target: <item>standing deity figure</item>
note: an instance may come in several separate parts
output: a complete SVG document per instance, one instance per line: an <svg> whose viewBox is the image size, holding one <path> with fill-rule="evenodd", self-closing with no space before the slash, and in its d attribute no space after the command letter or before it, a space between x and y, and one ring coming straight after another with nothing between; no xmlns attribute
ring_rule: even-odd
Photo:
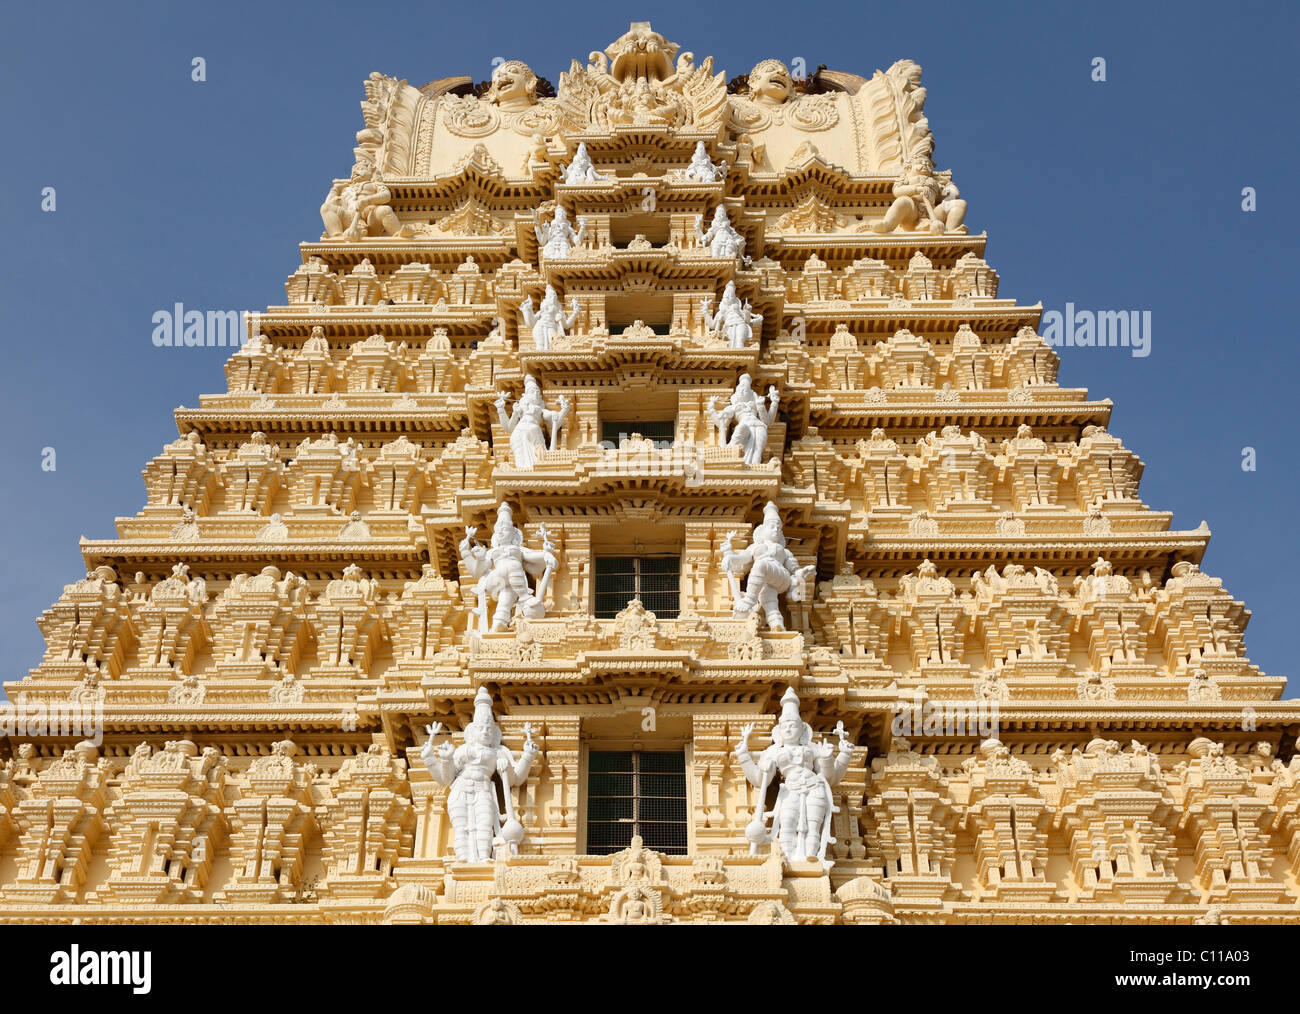
<svg viewBox="0 0 1300 1014"><path fill-rule="evenodd" d="M458 547L462 563L472 578L477 579L477 608L480 631L496 633L506 630L512 621L516 608L526 619L539 619L545 616L544 594L559 563L544 525L542 529L543 548L539 551L524 548L522 533L514 525L510 505L501 503L488 549L472 541L478 529L470 526ZM489 622L487 603L490 598L497 606ZM529 575L536 579L535 591L529 585Z"/></svg>
<svg viewBox="0 0 1300 1014"><path fill-rule="evenodd" d="M339 238L351 241L369 236L381 235L406 237L411 235L410 228L404 227L390 206L392 197L389 188L373 174L373 166L359 161L354 167L349 181L335 183L320 210L325 229L324 238Z"/></svg>
<svg viewBox="0 0 1300 1014"><path fill-rule="evenodd" d="M701 309L706 327L721 331L726 335L729 347L735 349L743 349L754 337L754 324L762 324L762 315L753 312L748 300L741 302L737 295L734 281L728 281L716 313L711 313L711 297L702 297Z"/></svg>
<svg viewBox="0 0 1300 1014"><path fill-rule="evenodd" d="M579 216L579 227L576 232L569 223L567 214L562 206L557 206L552 221L548 223L538 223L534 225L535 234L541 247L542 257L546 259L563 259L568 257L574 246L581 245L587 225L585 216Z"/></svg>
<svg viewBox="0 0 1300 1014"><path fill-rule="evenodd" d="M698 141L689 165L682 175L682 180L711 184L724 179L728 170L728 164L724 161L715 165L711 160L704 142Z"/></svg>
<svg viewBox="0 0 1300 1014"><path fill-rule="evenodd" d="M571 303L571 312L568 318L564 316L563 307L558 295L552 286L548 284L540 307L535 312L531 296L526 297L520 307L525 325L530 327L535 348L539 350L549 350L552 339L564 336L567 328L572 328L580 310L580 305L575 297Z"/></svg>
<svg viewBox="0 0 1300 1014"><path fill-rule="evenodd" d="M501 391L495 403L501 426L509 436L514 467L521 469L531 469L535 467L539 453L547 449L555 451L570 410L569 399L562 395L559 400L559 410L548 409L534 376L525 375L524 394L515 404L512 412L507 414L507 393ZM544 426L549 427L550 433L549 446L544 433Z"/></svg>
<svg viewBox="0 0 1300 1014"><path fill-rule="evenodd" d="M902 170L893 187L895 198L882 221L875 223L871 228L878 233L888 233L898 229L913 231L920 230L940 233L960 231L967 209L967 203L960 199L957 187L935 175L932 161L925 154L918 154L904 164Z"/></svg>
<svg viewBox="0 0 1300 1014"><path fill-rule="evenodd" d="M770 501L764 509L764 521L754 528L750 547L738 552L733 549L733 541L742 534L737 531L728 532L723 540L721 565L729 580L734 604L733 617L746 618L760 607L771 630L780 631L785 630L778 597L786 593L791 601L799 602L805 600L807 580L815 571L815 565L800 567L794 555L788 550L777 506ZM740 589L740 579L748 570L748 579L743 595Z"/></svg>
<svg viewBox="0 0 1300 1014"><path fill-rule="evenodd" d="M748 742L755 725L746 724L734 752L748 781L758 789L756 817L745 830L753 855L761 844L777 840L787 861L820 861L827 870L834 864L826 859L827 847L836 840L831 833L832 815L839 810L833 799L833 787L842 779L852 761L854 749L841 721L835 726L838 748L825 740L814 744L812 727L803 722L799 711L799 699L792 687L781 698L781 714L772 732L772 743L754 760L749 751ZM771 782L779 773L781 784L772 811L765 810L766 791Z"/></svg>
<svg viewBox="0 0 1300 1014"><path fill-rule="evenodd" d="M697 236L700 244L708 249L710 256L717 258L732 259L743 256L745 240L734 228L731 224L725 208L720 205L715 212L708 231L702 231L703 216L697 215L695 224Z"/></svg>
<svg viewBox="0 0 1300 1014"><path fill-rule="evenodd" d="M597 172L589 156L585 143L580 141L573 162L567 167L562 166L563 182L570 185L578 184L604 182L610 181L608 177Z"/></svg>
<svg viewBox="0 0 1300 1014"><path fill-rule="evenodd" d="M725 439L727 446L742 447L744 464L760 465L767 438L769 426L775 421L779 405L779 394L774 386L769 386L766 403L753 391L751 377L746 372L740 378L727 406L721 410L717 410L717 396L711 397L707 405L708 417L717 430L720 441ZM733 421L736 426L727 440L727 428Z"/></svg>
<svg viewBox="0 0 1300 1014"><path fill-rule="evenodd" d="M515 815L513 787L523 784L538 753L530 724L525 725L525 744L518 759L501 743L501 733L492 713L492 699L486 688L480 688L475 696L473 721L465 727L463 745L455 747L448 740L434 747L443 725L435 722L427 727L428 739L421 751L421 759L434 779L448 787L447 810L454 832L453 848L457 860L464 862L484 862L491 859L493 843L500 841L513 856L524 836L524 828ZM493 776L499 777L502 790L499 797ZM499 798L504 798L505 814L501 813Z"/></svg>

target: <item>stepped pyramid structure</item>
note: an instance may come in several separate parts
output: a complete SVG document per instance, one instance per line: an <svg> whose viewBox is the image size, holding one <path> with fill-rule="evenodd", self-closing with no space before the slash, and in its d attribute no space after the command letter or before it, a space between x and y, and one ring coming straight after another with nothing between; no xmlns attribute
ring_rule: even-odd
<svg viewBox="0 0 1300 1014"><path fill-rule="evenodd" d="M148 502L108 540L82 542L87 570L40 619L47 653L8 696L50 717L48 730L9 729L0 759L0 921L499 922L1296 922L1300 865L1300 709L1243 652L1247 609L1199 567L1210 530L1179 531L1138 497L1142 461L1107 429L1112 404L1058 383L1058 358L1038 333L1042 307L1004 298L951 174L936 170L919 66L904 60L868 78L824 69L801 81L772 59L733 79L641 24L549 83L517 60L500 65L488 83L448 77L422 87L373 73L349 179L336 179L321 211L325 229L226 367L227 391L175 412L180 436L143 469ZM69 712L94 715L91 731L52 724Z"/></svg>

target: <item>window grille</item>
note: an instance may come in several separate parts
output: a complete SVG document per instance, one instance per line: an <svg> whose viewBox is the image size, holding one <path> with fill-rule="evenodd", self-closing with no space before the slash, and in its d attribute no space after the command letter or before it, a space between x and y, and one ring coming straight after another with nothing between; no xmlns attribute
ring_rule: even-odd
<svg viewBox="0 0 1300 1014"><path fill-rule="evenodd" d="M587 835L586 853L596 855L610 854L629 847L634 836L640 835L646 848L668 854L685 855L688 847L685 760L684 752L592 752L588 754Z"/></svg>
<svg viewBox="0 0 1300 1014"><path fill-rule="evenodd" d="M607 446L619 447L620 438L628 438L634 433L639 433L643 437L654 441L656 447L668 447L673 444L675 437L675 419L663 419L659 420L601 420L601 443Z"/></svg>
<svg viewBox="0 0 1300 1014"><path fill-rule="evenodd" d="M646 610L653 612L660 618L676 618L679 608L680 580L680 556L642 556L638 557L599 557L595 558L594 609L597 618L613 618L638 596Z"/></svg>

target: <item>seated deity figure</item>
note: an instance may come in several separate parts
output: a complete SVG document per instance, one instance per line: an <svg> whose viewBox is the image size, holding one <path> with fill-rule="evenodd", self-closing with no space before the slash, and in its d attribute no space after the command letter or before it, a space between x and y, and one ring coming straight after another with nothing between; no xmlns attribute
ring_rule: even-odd
<svg viewBox="0 0 1300 1014"><path fill-rule="evenodd" d="M491 860L493 843L499 840L513 856L524 836L524 830L515 813L513 788L524 783L538 753L530 725L525 725L525 743L518 759L502 743L501 733L492 712L492 698L486 688L479 688L474 701L474 718L465 728L463 745L455 747L448 740L434 746L443 726L435 722L427 727L428 738L421 751L421 759L435 780L448 787L447 810L453 829L453 848L457 860L464 862L485 862ZM500 797L493 781L495 775L501 782ZM499 799L504 799L506 813L502 815Z"/></svg>
<svg viewBox="0 0 1300 1014"><path fill-rule="evenodd" d="M479 629L483 632L501 632L509 627L516 609L525 619L539 619L545 616L545 593L558 563L554 548L544 527L542 531L543 547L540 551L524 548L523 534L514 526L511 507L503 502L499 507L488 550L473 541L477 528L469 527L458 548L462 563L472 579L476 579L477 606L475 611L479 618ZM487 603L490 598L497 604L489 624ZM529 587L529 576L536 579L535 590Z"/></svg>
<svg viewBox="0 0 1300 1014"><path fill-rule="evenodd" d="M733 614L734 618L747 618L758 608L762 609L769 629L780 631L785 629L779 605L779 595L787 594L791 601L804 601L806 594L806 582L815 571L815 565L800 567L794 555L788 550L777 506L770 501L764 509L764 521L755 527L749 548L736 552L731 543L741 535L736 531L729 532L723 540L721 563L730 583L734 602ZM740 593L740 578L749 571L744 593Z"/></svg>
<svg viewBox="0 0 1300 1014"><path fill-rule="evenodd" d="M574 247L581 245L586 229L587 224L585 216L579 216L579 228L575 232L568 220L567 214L562 206L557 206L551 223L539 223L534 226L535 234L540 245L542 257L546 259L563 259L568 257Z"/></svg>
<svg viewBox="0 0 1300 1014"><path fill-rule="evenodd" d="M790 687L781 698L781 714L772 732L772 743L755 760L748 746L755 724L746 724L734 752L748 781L758 789L756 815L745 833L755 855L760 845L776 839L788 861L820 861L827 870L834 864L826 859L827 847L836 841L831 832L832 815L839 810L834 804L833 787L841 781L852 761L854 749L841 721L836 727L838 748L824 740L814 745L812 728L800 718L798 694ZM772 811L765 810L767 786L779 775L781 782ZM767 821L774 823L769 831Z"/></svg>
<svg viewBox="0 0 1300 1014"><path fill-rule="evenodd" d="M354 167L349 181L335 183L320 210L325 229L324 237L351 240L380 235L409 237L412 231L402 224L390 206L391 192L383 182L373 176L373 166L359 161Z"/></svg>
<svg viewBox="0 0 1300 1014"><path fill-rule="evenodd" d="M708 417L717 429L719 440L725 439L729 425L734 421L735 427L726 445L742 447L744 464L760 465L767 438L769 426L775 421L779 405L779 394L774 386L769 387L766 407L763 401L753 390L750 375L742 374L727 406L721 410L717 410L717 397L711 397L707 405Z"/></svg>
<svg viewBox="0 0 1300 1014"><path fill-rule="evenodd" d="M940 233L960 231L967 209L967 203L960 199L958 189L935 175L932 161L925 154L916 154L905 164L893 187L895 198L883 219L872 226L873 232L888 233L897 229Z"/></svg>
<svg viewBox="0 0 1300 1014"><path fill-rule="evenodd" d="M573 162L567 168L562 166L563 176L563 182L570 185L588 183L607 182L610 178L597 172L589 156L585 143L580 141Z"/></svg>
<svg viewBox="0 0 1300 1014"><path fill-rule="evenodd" d="M715 165L711 160L704 142L698 141L689 166L682 174L683 180L705 183L714 183L724 179L728 170L728 164L724 161Z"/></svg>
<svg viewBox="0 0 1300 1014"><path fill-rule="evenodd" d="M571 312L568 318L564 316L562 305L558 295L552 286L548 284L540 307L534 312L532 297L526 297L520 307L525 325L530 327L535 348L539 350L549 349L553 339L564 336L567 328L571 328L576 320L581 307L575 297L571 303Z"/></svg>
<svg viewBox="0 0 1300 1014"><path fill-rule="evenodd" d="M716 313L710 313L711 297L703 297L701 307L706 326L711 329L718 330L725 334L730 348L737 349L744 349L754 337L754 325L762 323L762 314L754 313L748 300L741 302L737 295L734 281L728 281Z"/></svg>
<svg viewBox="0 0 1300 1014"><path fill-rule="evenodd" d="M510 438L510 444L514 466L520 469L531 469L535 467L539 453L545 449L555 450L570 410L569 399L562 395L559 400L559 410L548 409L534 376L526 375L523 395L515 404L513 411L507 414L507 393L501 391L495 403L500 423ZM549 446L545 436L544 426L550 429Z"/></svg>
<svg viewBox="0 0 1300 1014"><path fill-rule="evenodd" d="M708 249L710 256L717 258L732 259L743 256L745 240L732 226L725 208L719 204L708 231L702 231L703 216L696 216L696 232L700 245Z"/></svg>

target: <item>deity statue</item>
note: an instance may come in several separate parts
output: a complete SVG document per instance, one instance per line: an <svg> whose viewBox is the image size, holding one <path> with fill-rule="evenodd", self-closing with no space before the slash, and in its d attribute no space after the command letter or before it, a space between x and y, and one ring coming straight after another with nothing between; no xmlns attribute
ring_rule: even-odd
<svg viewBox="0 0 1300 1014"><path fill-rule="evenodd" d="M800 567L795 557L787 548L778 508L772 501L764 509L764 521L754 528L750 548L736 552L731 543L741 535L738 531L730 531L723 540L721 565L728 577L734 602L733 617L745 618L761 607L770 630L785 630L779 604L779 595L788 594L789 599L796 602L805 600L807 580L816 570L815 565ZM740 579L748 570L748 579L743 595L740 590Z"/></svg>
<svg viewBox="0 0 1300 1014"><path fill-rule="evenodd" d="M354 167L349 181L335 183L320 210L325 229L324 238L339 238L351 241L369 236L411 236L411 230L402 224L390 206L391 194L389 189L374 173L374 166L359 161Z"/></svg>
<svg viewBox="0 0 1300 1014"><path fill-rule="evenodd" d="M765 106L777 106L787 101L794 94L794 82L789 70L780 60L767 59L758 63L750 72L747 79L747 96L750 100Z"/></svg>
<svg viewBox="0 0 1300 1014"><path fill-rule="evenodd" d="M752 854L757 854L759 845L776 839L788 861L820 861L827 870L833 863L825 858L828 846L836 841L831 834L831 817L838 809L833 800L833 788L843 777L852 761L854 746L840 721L835 727L838 749L825 740L814 744L812 727L803 722L799 711L799 698L792 687L781 698L781 715L772 731L772 743L754 760L747 745L754 728L753 723L745 725L734 752L748 781L758 788L756 816L746 830ZM772 812L765 809L766 791L777 773L782 781Z"/></svg>
<svg viewBox="0 0 1300 1014"><path fill-rule="evenodd" d="M726 438L728 425L734 421L735 427L726 445L742 447L744 463L748 465L760 464L766 443L769 425L775 421L779 405L779 394L774 386L769 386L766 406L753 390L751 377L746 372L740 378L726 408L717 410L717 396L710 397L707 407L708 417L717 429L720 440Z"/></svg>
<svg viewBox="0 0 1300 1014"><path fill-rule="evenodd" d="M555 550L543 525L542 531L543 547L540 551L524 548L522 533L514 525L510 505L503 503L498 507L497 518L488 549L472 541L478 529L470 526L458 547L462 563L471 577L477 579L477 607L475 611L479 618L479 630L485 632L500 632L508 629L516 609L527 619L542 619L545 614L544 597L551 578L558 565ZM496 606L489 625L487 604L489 599L495 600ZM536 579L536 591L529 587L529 575Z"/></svg>
<svg viewBox="0 0 1300 1014"><path fill-rule="evenodd" d="M474 698L474 719L464 729L464 744L456 748L448 740L435 747L435 741L443 727L437 721L427 727L428 738L421 751L421 759L434 779L450 788L447 799L447 811L454 830L454 850L457 860L464 862L484 862L492 859L492 845L499 840L513 856L524 836L524 829L515 814L513 787L523 784L538 753L530 724L525 725L525 744L518 760L501 742L501 733L492 713L492 697L482 686ZM506 813L501 813L494 775L500 778Z"/></svg>
<svg viewBox="0 0 1300 1014"><path fill-rule="evenodd" d="M537 222L534 226L534 231L541 248L541 256L546 259L563 259L568 257L574 247L581 245L586 229L587 224L585 216L578 217L579 228L575 231L568 221L567 214L562 206L557 206L552 221L548 223ZM536 223L536 212L533 217Z"/></svg>
<svg viewBox="0 0 1300 1014"><path fill-rule="evenodd" d="M762 323L762 314L754 313L748 300L741 302L737 295L734 281L728 281L716 313L710 313L711 297L703 297L701 307L706 326L711 329L720 330L726 335L729 347L735 349L743 349L754 337L753 325Z"/></svg>
<svg viewBox="0 0 1300 1014"><path fill-rule="evenodd" d="M588 183L607 182L610 178L597 172L589 156L585 143L580 141L572 163L567 167L561 166L563 174L563 182L570 185Z"/></svg>
<svg viewBox="0 0 1300 1014"><path fill-rule="evenodd" d="M967 203L960 199L957 187L934 173L934 165L927 155L917 154L904 164L902 170L893 187L895 198L882 221L872 224L872 230L878 233L889 233L897 229L943 233L960 231L967 209Z"/></svg>
<svg viewBox="0 0 1300 1014"><path fill-rule="evenodd" d="M535 348L542 350L549 349L552 340L557 337L564 337L567 328L572 328L580 310L580 305L575 297L571 303L571 312L568 317L564 317L562 304L553 287L548 284L541 304L535 313L531 296L525 298L520 308L526 326L530 327Z"/></svg>
<svg viewBox="0 0 1300 1014"><path fill-rule="evenodd" d="M570 402L566 396L560 396L558 410L547 409L539 385L533 376L525 375L524 394L515 404L513 411L507 416L507 394L501 391L495 403L501 426L510 437L510 444L514 466L520 469L533 469L539 452L548 448L543 429L544 424L550 431L549 450L555 450L570 410Z"/></svg>
<svg viewBox="0 0 1300 1014"><path fill-rule="evenodd" d="M538 78L528 65L518 60L508 60L498 65L493 71L490 84L483 97L505 111L524 109L537 103Z"/></svg>
<svg viewBox="0 0 1300 1014"><path fill-rule="evenodd" d="M696 216L695 226L698 239L701 245L709 250L710 257L732 259L743 256L745 240L732 226L725 208L719 205L715 212L708 231L702 231L703 216Z"/></svg>
<svg viewBox="0 0 1300 1014"><path fill-rule="evenodd" d="M709 184L724 180L728 169L728 164L724 161L715 165L711 160L704 142L698 141L688 167L682 174L682 180L692 181Z"/></svg>

